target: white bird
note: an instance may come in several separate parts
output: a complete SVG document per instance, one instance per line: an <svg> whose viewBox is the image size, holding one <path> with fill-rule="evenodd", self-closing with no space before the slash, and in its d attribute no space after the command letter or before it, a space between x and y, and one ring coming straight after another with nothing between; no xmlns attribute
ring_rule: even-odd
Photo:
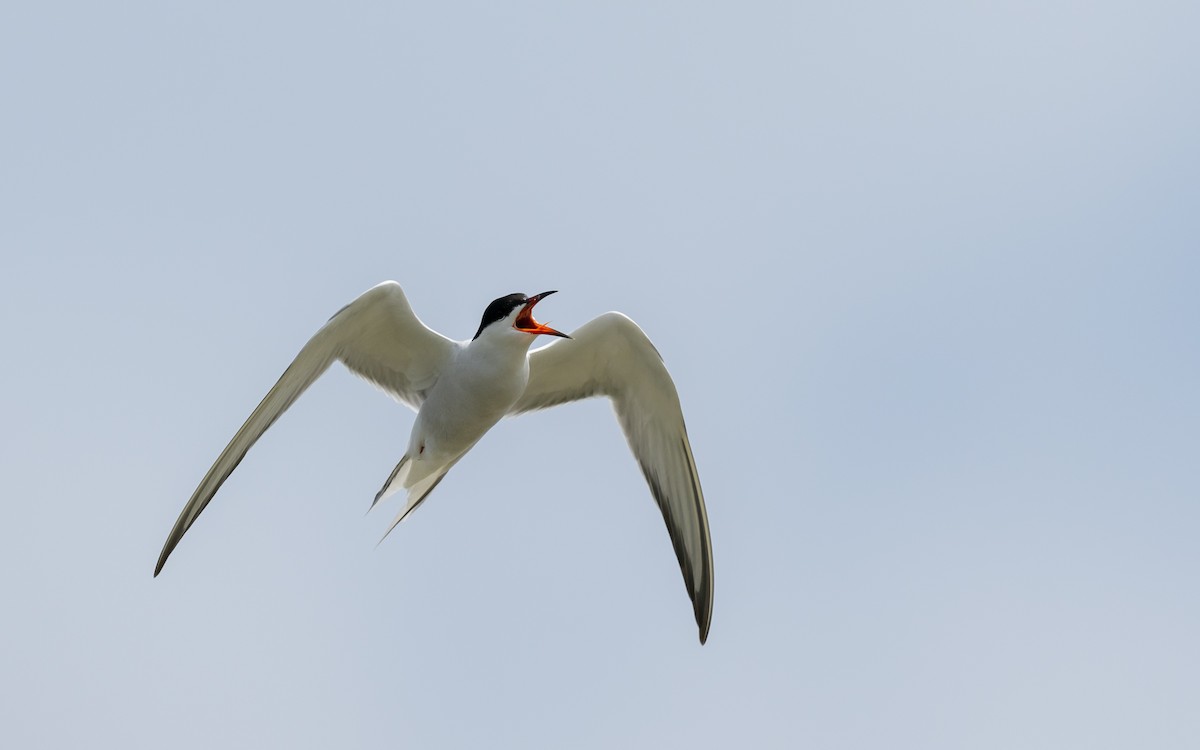
<svg viewBox="0 0 1200 750"><path fill-rule="evenodd" d="M632 319L613 311L591 320L569 336L533 320L533 306L554 291L535 295L511 294L492 301L484 312L479 330L471 341L456 342L428 328L414 313L399 284L384 281L341 309L311 338L215 461L185 506L166 540L155 570L156 577L178 543L258 438L336 360L417 411L406 452L381 488L372 506L401 488L407 490L407 501L387 533L423 502L445 475L500 418L592 396L608 397L666 523L693 606L701 643L705 642L710 627L713 593L712 553L706 509L676 389L657 350ZM538 334L569 339L528 351Z"/></svg>

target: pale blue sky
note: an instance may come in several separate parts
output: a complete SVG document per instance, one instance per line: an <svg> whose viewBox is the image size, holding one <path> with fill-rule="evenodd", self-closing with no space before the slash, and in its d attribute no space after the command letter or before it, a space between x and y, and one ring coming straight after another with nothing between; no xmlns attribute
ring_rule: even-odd
<svg viewBox="0 0 1200 750"><path fill-rule="evenodd" d="M0 745L7 747L767 747L948 749L1194 747L1200 742L1200 471L1200 93L1200 5L1178 2L1038 3L440 3L416 10L397 3L10 3L0 9L0 323L9 355L0 398L0 448L8 498L0 535ZM485 303L511 291L562 290L538 309L566 331L611 308L628 313L651 335L676 379L707 497L715 551L716 604L709 643L702 648L663 524L605 403L590 402L501 423L450 475L423 508L375 550L390 514L362 515L406 443L412 414L336 367L257 445L156 579L150 574L169 527L211 461L313 330L361 290L396 278L426 323L457 339L472 336Z"/></svg>

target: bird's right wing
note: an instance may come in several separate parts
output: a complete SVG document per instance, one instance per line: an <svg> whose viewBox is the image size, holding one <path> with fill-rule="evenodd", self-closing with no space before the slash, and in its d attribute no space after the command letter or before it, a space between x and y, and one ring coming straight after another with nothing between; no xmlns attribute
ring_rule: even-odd
<svg viewBox="0 0 1200 750"><path fill-rule="evenodd" d="M307 342L291 364L231 440L204 477L184 508L166 540L155 570L156 577L173 550L250 448L287 408L336 360L341 360L348 368L414 408L418 408L440 373L453 356L459 345L425 326L413 312L399 284L385 281L367 291L337 313Z"/></svg>
<svg viewBox="0 0 1200 750"><path fill-rule="evenodd" d="M570 340L561 340L535 350L529 354L530 375L526 390L511 412L518 413L598 395L611 398L619 422L663 516L692 601L702 643L706 640L711 620L713 592L713 566L707 512L676 389L659 353L641 329L629 317L610 311L572 332Z"/></svg>

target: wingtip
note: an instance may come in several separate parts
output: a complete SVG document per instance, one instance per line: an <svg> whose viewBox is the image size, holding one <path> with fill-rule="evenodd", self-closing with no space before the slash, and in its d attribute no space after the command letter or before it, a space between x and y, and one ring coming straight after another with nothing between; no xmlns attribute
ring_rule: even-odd
<svg viewBox="0 0 1200 750"><path fill-rule="evenodd" d="M710 629L712 617L712 601L711 588L706 595L699 594L693 598L694 613L699 632L699 639L702 646L706 643Z"/></svg>
<svg viewBox="0 0 1200 750"><path fill-rule="evenodd" d="M170 543L170 539L160 554L154 572L154 576L156 579L164 567L175 547L175 545Z"/></svg>

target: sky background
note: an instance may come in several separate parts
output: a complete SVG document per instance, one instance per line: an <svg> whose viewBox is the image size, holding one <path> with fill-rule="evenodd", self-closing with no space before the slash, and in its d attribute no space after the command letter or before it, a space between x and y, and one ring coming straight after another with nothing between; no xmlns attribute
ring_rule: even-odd
<svg viewBox="0 0 1200 750"><path fill-rule="evenodd" d="M0 379L0 456L6 487L0 535L0 744L6 747L823 748L1194 748L1200 745L1200 300L1200 5L1193 2L1036 2L557 3L33 2L0 6L0 326L7 354ZM412 413L336 366L257 444L155 580L151 571L168 530L205 470L308 337L343 304L383 279L398 279L424 322L453 338L470 338L488 301L511 292L562 291L538 308L542 319L567 331L612 308L636 319L660 349L677 383L708 504L716 561L712 635L702 648L662 520L605 402L581 403L500 423L379 549L394 508L363 514L406 445Z"/></svg>

